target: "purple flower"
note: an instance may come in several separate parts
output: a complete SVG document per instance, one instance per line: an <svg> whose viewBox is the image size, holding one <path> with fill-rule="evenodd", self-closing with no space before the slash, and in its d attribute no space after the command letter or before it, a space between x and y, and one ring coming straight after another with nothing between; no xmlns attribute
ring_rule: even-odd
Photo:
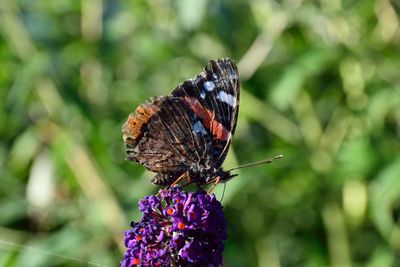
<svg viewBox="0 0 400 267"><path fill-rule="evenodd" d="M160 190L158 196L148 196L139 201L139 208L143 215L140 221L131 223L132 229L125 232L125 244L127 250L121 263L122 267L139 266L199 266L216 267L222 265L223 241L227 239L226 223L220 202L216 199L215 195L210 195L203 191L185 193L179 185L166 189Z"/></svg>

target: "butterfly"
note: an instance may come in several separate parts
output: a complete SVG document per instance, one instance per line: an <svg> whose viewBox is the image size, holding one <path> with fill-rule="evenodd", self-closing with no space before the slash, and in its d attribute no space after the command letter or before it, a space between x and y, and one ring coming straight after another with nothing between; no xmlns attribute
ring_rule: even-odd
<svg viewBox="0 0 400 267"><path fill-rule="evenodd" d="M153 97L150 102L143 103L136 108L135 113L131 113L122 127L123 139L125 144L127 160L137 162L156 174L152 179L152 183L163 186L170 185L180 182L186 184L194 183L198 185L225 182L235 176L228 171L223 170L222 166L227 154L236 128L239 106L240 86L238 69L234 60L226 58L209 61L202 72L193 78L180 83L168 96Z"/></svg>

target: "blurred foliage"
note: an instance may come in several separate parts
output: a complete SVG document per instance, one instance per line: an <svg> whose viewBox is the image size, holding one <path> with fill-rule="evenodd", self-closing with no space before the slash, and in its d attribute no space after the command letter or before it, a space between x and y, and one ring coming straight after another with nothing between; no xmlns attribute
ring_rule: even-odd
<svg viewBox="0 0 400 267"><path fill-rule="evenodd" d="M123 230L129 228L129 220L138 219L137 200L158 189L148 181L152 175L139 165L125 162L120 126L138 104L152 96L168 94L178 83L197 74L210 58L231 57L238 62L242 87L241 106L237 129L230 153L225 163L226 168L280 154L285 157L273 164L241 170L238 177L227 183L223 201L229 224L229 239L226 243L225 266L331 266L336 267L359 266L375 267L400 266L400 38L399 19L400 5L397 0L357 1L346 0L218 1L196 0L175 1L59 0L55 1L1 0L0 5L0 136L0 266L117 266L123 254ZM215 193L222 198L223 185Z"/></svg>

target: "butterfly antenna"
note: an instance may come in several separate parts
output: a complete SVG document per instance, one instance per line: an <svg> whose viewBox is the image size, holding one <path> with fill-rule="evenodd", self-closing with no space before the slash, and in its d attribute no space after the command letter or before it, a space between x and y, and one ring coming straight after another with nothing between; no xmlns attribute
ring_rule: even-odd
<svg viewBox="0 0 400 267"><path fill-rule="evenodd" d="M226 187L226 183L223 183L224 185L222 196L219 202L223 202L222 201L224 198Z"/></svg>
<svg viewBox="0 0 400 267"><path fill-rule="evenodd" d="M270 163L275 160L280 159L284 156L283 155L279 155L272 158L266 159L259 161L238 166L229 170L228 169L228 173L230 171L248 167L253 166L264 164L266 164Z"/></svg>

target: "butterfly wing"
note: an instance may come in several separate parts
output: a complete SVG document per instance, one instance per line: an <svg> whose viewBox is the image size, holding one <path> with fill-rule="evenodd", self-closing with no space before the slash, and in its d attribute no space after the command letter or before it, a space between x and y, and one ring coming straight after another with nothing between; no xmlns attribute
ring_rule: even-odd
<svg viewBox="0 0 400 267"><path fill-rule="evenodd" d="M136 114L131 114L126 122L123 126L123 136L126 147L126 159L138 162L150 170L160 174L153 179L154 183L162 185L171 183L183 173L199 165L210 165L212 161L213 148L210 136L194 112L186 107L184 102L180 98L171 96L154 98L152 103L141 104L136 110Z"/></svg>
<svg viewBox="0 0 400 267"><path fill-rule="evenodd" d="M154 98L151 103L142 104L136 110L135 114L131 114L122 128L124 141L126 146L126 159L138 162L148 169L157 173L151 182L161 185L168 185L174 182L179 176L188 171L201 173L205 170L219 168L222 164L228 151L232 136L235 130L238 113L239 97L239 83L238 72L235 62L229 59L221 59L214 61L210 61L203 71L193 79L184 82L175 88L170 96ZM194 181L200 183L206 182L202 179Z"/></svg>
<svg viewBox="0 0 400 267"><path fill-rule="evenodd" d="M240 88L238 69L235 62L231 59L225 58L226 59L211 60L204 69L204 71L191 80L186 81L179 85L172 93L173 96L183 99L187 108L191 109L200 118L202 123L211 136L211 140L213 147L213 156L216 168L221 166L227 154L236 126L239 106Z"/></svg>

